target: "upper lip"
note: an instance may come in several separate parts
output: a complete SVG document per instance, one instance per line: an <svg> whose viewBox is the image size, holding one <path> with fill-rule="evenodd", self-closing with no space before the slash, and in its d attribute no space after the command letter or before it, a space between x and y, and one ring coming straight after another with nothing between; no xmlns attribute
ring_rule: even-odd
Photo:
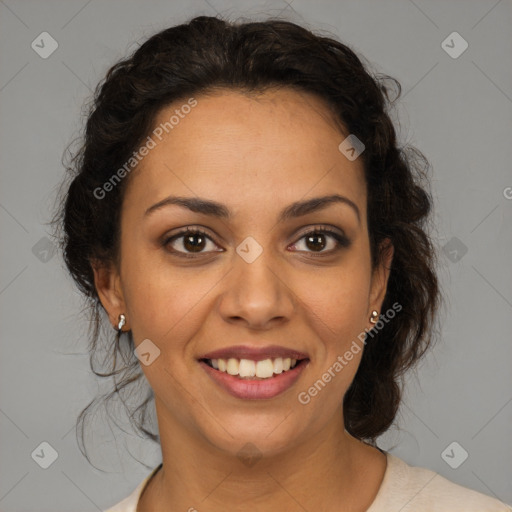
<svg viewBox="0 0 512 512"><path fill-rule="evenodd" d="M246 345L240 345L236 346L232 346L216 350L203 355L198 359L227 359L231 358L252 360L257 361L268 359L283 358L288 358L300 360L303 359L308 359L308 355L297 350L276 345L272 345L264 347L254 347Z"/></svg>

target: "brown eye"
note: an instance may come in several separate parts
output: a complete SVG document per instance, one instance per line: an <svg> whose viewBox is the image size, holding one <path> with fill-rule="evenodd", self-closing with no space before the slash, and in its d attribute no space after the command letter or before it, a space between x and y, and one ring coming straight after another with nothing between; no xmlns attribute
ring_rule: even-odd
<svg viewBox="0 0 512 512"><path fill-rule="evenodd" d="M315 234L310 234L304 237L306 241L306 246L313 250L323 250L327 244L325 240L326 236L322 233L313 233Z"/></svg>
<svg viewBox="0 0 512 512"><path fill-rule="evenodd" d="M309 252L323 254L330 254L344 247L348 247L350 245L350 241L344 236L334 231L327 229L319 229L317 228L303 235L300 240L304 240L304 244L306 248L305 252ZM329 245L328 242L331 239L330 248L324 251L325 247ZM297 248L299 244L295 243L292 247Z"/></svg>
<svg viewBox="0 0 512 512"><path fill-rule="evenodd" d="M201 252L205 245L206 239L204 235L200 234L189 234L184 236L183 241L183 245L185 249L191 252Z"/></svg>
<svg viewBox="0 0 512 512"><path fill-rule="evenodd" d="M206 233L199 229L186 229L175 235L163 241L163 246L167 247L172 246L170 251L180 256L191 257L189 254L198 254L207 253L213 251L203 251L210 241L215 248L216 245L211 238Z"/></svg>

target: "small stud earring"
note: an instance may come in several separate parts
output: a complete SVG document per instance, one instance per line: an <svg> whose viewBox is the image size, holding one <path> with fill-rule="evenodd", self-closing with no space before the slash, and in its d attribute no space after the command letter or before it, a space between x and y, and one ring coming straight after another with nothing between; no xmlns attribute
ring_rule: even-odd
<svg viewBox="0 0 512 512"><path fill-rule="evenodd" d="M372 324L376 324L377 323L377 319L379 316L379 315L378 311L374 310L373 310L371 314L370 321Z"/></svg>
<svg viewBox="0 0 512 512"><path fill-rule="evenodd" d="M122 327L124 326L126 322L126 318L124 314L120 314L118 318L119 318L119 321L117 329L120 333L122 331Z"/></svg>

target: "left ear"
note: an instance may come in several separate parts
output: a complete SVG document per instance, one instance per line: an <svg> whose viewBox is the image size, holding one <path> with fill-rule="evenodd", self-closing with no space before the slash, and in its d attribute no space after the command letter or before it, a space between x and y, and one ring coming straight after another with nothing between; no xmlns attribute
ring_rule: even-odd
<svg viewBox="0 0 512 512"><path fill-rule="evenodd" d="M394 247L389 238L387 238L380 243L381 257L381 261L374 270L372 274L370 297L370 311L377 310L380 315L382 304L386 294L388 281L390 273L394 252Z"/></svg>

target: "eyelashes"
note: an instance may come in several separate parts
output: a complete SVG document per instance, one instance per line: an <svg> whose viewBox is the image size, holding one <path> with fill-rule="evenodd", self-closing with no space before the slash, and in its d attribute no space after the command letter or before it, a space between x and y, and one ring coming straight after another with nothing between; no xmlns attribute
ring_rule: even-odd
<svg viewBox="0 0 512 512"><path fill-rule="evenodd" d="M204 231L199 228L189 228L187 227L176 234L165 238L162 242L162 246L170 253L177 256L192 259L196 259L213 252L222 252L222 250L215 249L212 251L205 251L203 247L199 247L197 251L188 252L185 245L188 236L188 243L195 239L200 239L204 240L206 245L210 243L214 246L218 247L214 239ZM303 240L309 237L321 237L334 240L335 247L329 250L325 251L323 246L321 251L301 250L297 252L304 252L314 257L331 256L344 248L348 248L352 242L345 236L327 227L317 226L312 229L302 234L298 240L291 245L295 247ZM182 247L186 251L177 250L170 246L180 239ZM324 245L328 246L328 240Z"/></svg>
<svg viewBox="0 0 512 512"><path fill-rule="evenodd" d="M305 252L314 256L332 255L334 253L344 248L349 247L350 243L347 237L339 233L328 228L315 228L311 230L306 232L301 235L298 241L301 241L310 237L316 237L320 236L325 237L329 237L335 240L335 248L325 251L299 251L301 252ZM292 245L296 247L297 242Z"/></svg>
<svg viewBox="0 0 512 512"><path fill-rule="evenodd" d="M213 239L203 231L198 228L188 228L183 230L176 234L171 237L167 238L163 241L163 246L167 249L172 253L180 257L195 258L208 253L209 251L204 252L204 251L193 253L185 253L172 248L168 249L171 244L172 243L181 238L183 239L188 236L189 237L199 237L208 240L216 245ZM214 252L220 252L219 250Z"/></svg>

